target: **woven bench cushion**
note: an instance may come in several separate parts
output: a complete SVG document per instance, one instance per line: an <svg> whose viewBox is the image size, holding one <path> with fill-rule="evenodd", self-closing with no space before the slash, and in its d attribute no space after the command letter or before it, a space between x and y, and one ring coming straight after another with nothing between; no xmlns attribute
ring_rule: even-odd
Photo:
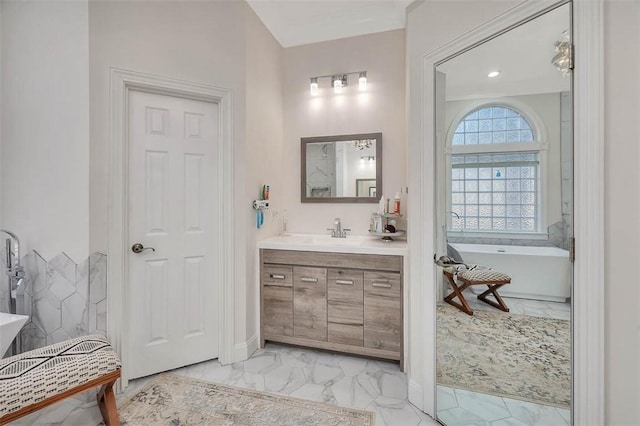
<svg viewBox="0 0 640 426"><path fill-rule="evenodd" d="M511 277L508 275L497 271L485 269L481 270L473 270L467 271L458 275L462 279L479 283L489 282L504 281L510 281Z"/></svg>
<svg viewBox="0 0 640 426"><path fill-rule="evenodd" d="M106 338L101 335L90 335L72 339L59 343L0 360L0 417L53 396L119 369L121 365L119 358Z"/></svg>

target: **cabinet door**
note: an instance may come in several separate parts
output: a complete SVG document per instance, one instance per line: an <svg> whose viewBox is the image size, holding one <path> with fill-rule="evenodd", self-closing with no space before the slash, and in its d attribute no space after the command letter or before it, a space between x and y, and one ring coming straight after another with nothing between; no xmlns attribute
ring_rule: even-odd
<svg viewBox="0 0 640 426"><path fill-rule="evenodd" d="M332 342L359 346L363 346L364 337L363 324L363 271L340 269L328 269L328 341Z"/></svg>
<svg viewBox="0 0 640 426"><path fill-rule="evenodd" d="M396 352L400 352L401 337L401 283L400 274L379 272L364 271L364 346L366 347Z"/></svg>
<svg viewBox="0 0 640 426"><path fill-rule="evenodd" d="M293 270L294 277L293 281L294 299L294 337L323 341L327 341L327 270L324 268L300 267L294 267Z"/></svg>
<svg viewBox="0 0 640 426"><path fill-rule="evenodd" d="M281 335L286 336L293 336L293 290L292 286L293 280L292 274L293 270L291 267L276 265L265 265L263 268L262 281L263 285L262 292L263 314L263 329L265 334Z"/></svg>

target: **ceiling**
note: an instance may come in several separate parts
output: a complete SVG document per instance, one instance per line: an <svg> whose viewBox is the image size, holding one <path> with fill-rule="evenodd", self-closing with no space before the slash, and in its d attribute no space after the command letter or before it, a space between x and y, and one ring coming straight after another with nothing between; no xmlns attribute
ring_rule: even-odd
<svg viewBox="0 0 640 426"><path fill-rule="evenodd" d="M446 73L446 100L471 99L544 93L552 93L570 90L570 78L566 78L550 63L554 53L554 42L560 39L563 32L570 26L570 6L566 4L507 32L438 66L438 71ZM404 28L406 21L406 8L414 0L246 0L262 21L283 47L289 47ZM497 78L488 78L486 74L495 69L502 71Z"/></svg>
<svg viewBox="0 0 640 426"><path fill-rule="evenodd" d="M438 66L437 70L446 74L446 100L489 98L544 93L556 93L570 90L571 78L565 77L550 63L555 53L553 43L561 38L562 32L569 28L570 18L570 7L568 4L551 11L454 58ZM487 74L494 70L501 70L501 74L494 78L488 78Z"/></svg>
<svg viewBox="0 0 640 426"><path fill-rule="evenodd" d="M247 0L247 2L278 41L284 48L289 47L404 28L405 28L405 9L414 0L366 0L352 1L330 0Z"/></svg>

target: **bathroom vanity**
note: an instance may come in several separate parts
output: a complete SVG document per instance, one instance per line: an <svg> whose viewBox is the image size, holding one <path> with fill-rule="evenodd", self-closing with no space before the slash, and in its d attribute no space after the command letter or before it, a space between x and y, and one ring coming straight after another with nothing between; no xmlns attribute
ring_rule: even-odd
<svg viewBox="0 0 640 426"><path fill-rule="evenodd" d="M261 347L267 341L271 341L400 361L401 369L403 362L403 277L406 242L396 241L388 243L370 238L351 236L343 239L321 236L293 235L286 237L275 237L259 242L260 258L261 320Z"/></svg>

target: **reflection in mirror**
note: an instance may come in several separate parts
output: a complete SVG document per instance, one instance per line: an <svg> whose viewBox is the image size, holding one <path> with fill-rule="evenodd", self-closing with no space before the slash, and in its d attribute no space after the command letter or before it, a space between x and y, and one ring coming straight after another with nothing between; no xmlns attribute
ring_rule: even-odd
<svg viewBox="0 0 640 426"><path fill-rule="evenodd" d="M565 57L571 34L570 21L571 5L567 3L446 61L436 67L436 125L439 222L438 246L451 260L439 271L437 317L437 418L446 425L488 424L497 421L507 424L571 424L571 264L569 254L573 227L571 74Z"/></svg>
<svg viewBox="0 0 640 426"><path fill-rule="evenodd" d="M303 202L376 202L377 189L381 186L381 149L382 137L381 133L370 133L372 134L340 135L305 138L301 138L302 167L301 198Z"/></svg>

